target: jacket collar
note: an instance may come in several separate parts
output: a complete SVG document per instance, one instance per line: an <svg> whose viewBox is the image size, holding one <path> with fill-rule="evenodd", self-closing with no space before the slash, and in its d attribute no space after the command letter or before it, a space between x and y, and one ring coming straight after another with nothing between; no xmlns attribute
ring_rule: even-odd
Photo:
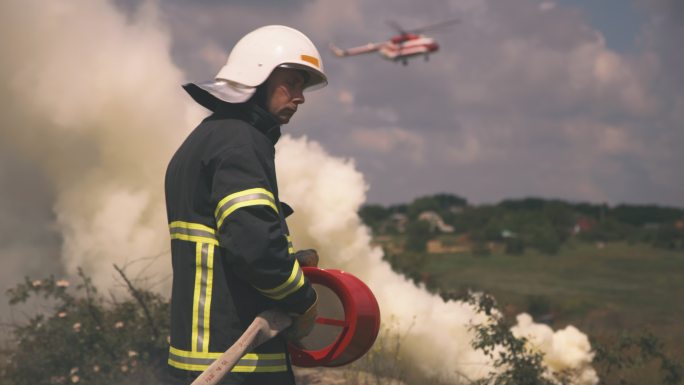
<svg viewBox="0 0 684 385"><path fill-rule="evenodd" d="M209 119L223 119L230 118L242 120L254 127L268 137L271 142L275 145L281 135L280 124L273 115L255 104L249 102L237 104L233 104L221 101L206 91L194 84L190 83L183 86L186 91L197 103L213 112Z"/></svg>

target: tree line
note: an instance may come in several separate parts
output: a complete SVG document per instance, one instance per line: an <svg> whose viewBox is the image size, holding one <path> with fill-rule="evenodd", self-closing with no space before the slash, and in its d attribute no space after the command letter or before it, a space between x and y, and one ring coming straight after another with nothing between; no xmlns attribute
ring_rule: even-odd
<svg viewBox="0 0 684 385"><path fill-rule="evenodd" d="M486 252L485 245L492 242L503 243L508 254L519 254L529 247L547 254L555 254L566 241L572 237L589 242L610 242L619 241L648 243L656 247L680 250L684 249L684 209L654 205L621 204L612 205L538 198L507 199L495 204L472 205L464 198L453 194L441 193L415 199L410 203L385 206L376 204L369 204L362 207L359 212L360 217L373 231L374 235L405 235L407 248L417 251L424 251L426 242L437 235L444 232L444 228L436 227L423 218L428 211L438 215L451 232L467 236L472 243L474 251Z"/></svg>

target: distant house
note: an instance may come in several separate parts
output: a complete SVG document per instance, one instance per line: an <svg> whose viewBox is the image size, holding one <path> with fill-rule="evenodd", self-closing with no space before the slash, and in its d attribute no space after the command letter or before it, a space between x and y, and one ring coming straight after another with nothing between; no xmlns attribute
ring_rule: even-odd
<svg viewBox="0 0 684 385"><path fill-rule="evenodd" d="M575 235L582 233L588 232L594 229L598 224L596 220L592 218L588 217L579 217L576 221L574 226L572 232Z"/></svg>
<svg viewBox="0 0 684 385"><path fill-rule="evenodd" d="M443 220L440 215L435 212L431 211L425 211L420 214L418 218L419 220L428 222L430 226L430 230L433 231L438 230L443 233L453 233L454 231L453 226L447 225Z"/></svg>
<svg viewBox="0 0 684 385"><path fill-rule="evenodd" d="M391 227L395 229L399 233L404 233L406 230L406 226L408 222L408 215L401 213L393 213L390 217L381 232L387 232L387 227Z"/></svg>
<svg viewBox="0 0 684 385"><path fill-rule="evenodd" d="M684 219L682 219L675 222L675 228L681 231L684 231Z"/></svg>
<svg viewBox="0 0 684 385"><path fill-rule="evenodd" d="M433 254L454 253L465 253L470 251L472 247L470 240L466 237L459 237L451 239L442 239L438 238L429 240L426 245L426 249L427 253Z"/></svg>

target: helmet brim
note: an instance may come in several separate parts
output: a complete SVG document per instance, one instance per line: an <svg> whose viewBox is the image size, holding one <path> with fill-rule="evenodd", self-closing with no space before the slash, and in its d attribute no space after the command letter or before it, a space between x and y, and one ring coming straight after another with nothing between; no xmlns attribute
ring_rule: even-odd
<svg viewBox="0 0 684 385"><path fill-rule="evenodd" d="M304 88L308 91L316 90L325 87L328 83L326 75L322 72L313 68L308 65L304 65L297 63L283 63L277 67L284 68L295 69L304 71L308 73L309 77L307 82Z"/></svg>

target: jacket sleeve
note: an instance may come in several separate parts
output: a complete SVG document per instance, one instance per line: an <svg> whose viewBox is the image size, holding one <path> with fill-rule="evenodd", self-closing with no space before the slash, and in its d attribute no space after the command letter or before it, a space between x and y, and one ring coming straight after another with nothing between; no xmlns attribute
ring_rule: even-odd
<svg viewBox="0 0 684 385"><path fill-rule="evenodd" d="M316 300L316 294L311 285L304 275L289 245L288 237L281 222L280 206L274 196L274 189L270 185L265 163L251 146L241 146L223 150L215 160L216 166L212 183L211 202L213 206L219 244L228 250L233 259L229 263L237 275L254 287L263 295L275 301L281 309L289 313L303 314Z"/></svg>

